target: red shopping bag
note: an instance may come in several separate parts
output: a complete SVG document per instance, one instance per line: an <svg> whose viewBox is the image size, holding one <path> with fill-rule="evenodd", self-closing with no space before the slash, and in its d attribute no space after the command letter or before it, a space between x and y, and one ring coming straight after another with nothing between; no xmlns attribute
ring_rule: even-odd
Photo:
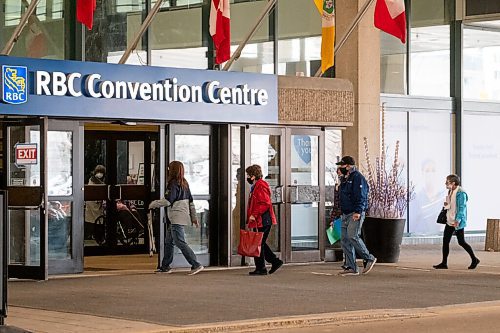
<svg viewBox="0 0 500 333"><path fill-rule="evenodd" d="M255 257L259 257L261 252L261 245L263 237L263 232L256 232L249 230L244 230L240 229L240 241L238 247L238 253L242 256Z"/></svg>

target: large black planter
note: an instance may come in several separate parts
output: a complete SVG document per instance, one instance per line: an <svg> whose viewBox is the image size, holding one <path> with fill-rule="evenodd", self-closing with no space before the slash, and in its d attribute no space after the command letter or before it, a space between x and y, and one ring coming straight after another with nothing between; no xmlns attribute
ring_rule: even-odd
<svg viewBox="0 0 500 333"><path fill-rule="evenodd" d="M405 223L405 219L390 219L382 218L366 217L362 225L363 239L370 253L376 257L378 262L385 263L394 263L398 262L400 253L400 247L404 231Z"/></svg>

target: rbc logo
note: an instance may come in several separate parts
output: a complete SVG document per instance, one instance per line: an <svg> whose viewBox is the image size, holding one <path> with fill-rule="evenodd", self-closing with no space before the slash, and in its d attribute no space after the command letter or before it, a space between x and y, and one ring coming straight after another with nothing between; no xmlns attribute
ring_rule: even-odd
<svg viewBox="0 0 500 333"><path fill-rule="evenodd" d="M8 66L4 65L2 68L2 101L6 103L13 104L21 104L27 102L28 94L27 84L28 82L28 72L27 67L19 66Z"/></svg>

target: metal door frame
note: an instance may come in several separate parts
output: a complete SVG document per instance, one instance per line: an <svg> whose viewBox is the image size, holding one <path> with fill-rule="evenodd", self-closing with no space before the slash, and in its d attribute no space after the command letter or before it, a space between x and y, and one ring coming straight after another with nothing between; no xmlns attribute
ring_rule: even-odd
<svg viewBox="0 0 500 333"><path fill-rule="evenodd" d="M325 210L325 150L325 134L323 128L286 128L286 145L288 156L290 151L293 147L291 140L291 135L306 135L318 137L318 183L320 194L320 199L318 209L318 250L310 250L292 251L291 240L291 202L290 198L291 170L291 160L289 157L286 162L286 195L287 201L286 205L287 223L287 238L289 241L287 251L287 262L311 262L324 260L325 254L325 234L324 230Z"/></svg>
<svg viewBox="0 0 500 333"><path fill-rule="evenodd" d="M40 212L40 240L39 244L40 250L40 262L38 266L15 265L8 264L8 269L9 277L42 280L48 280L48 218L46 212L46 206L48 202L47 189L46 191L47 181L47 164L46 153L47 141L48 117L42 117L40 118L8 118L3 120L4 146L4 161L3 159L5 173L4 178L7 190L13 186L8 186L7 182L9 175L9 169L10 139L8 133L8 127L21 126L40 126L40 146L38 149L38 160L40 164L40 184L41 202L39 207L37 208ZM20 209L27 210L21 205L14 205ZM8 253L9 260L10 262L10 247ZM9 229L9 241L10 239L10 227Z"/></svg>

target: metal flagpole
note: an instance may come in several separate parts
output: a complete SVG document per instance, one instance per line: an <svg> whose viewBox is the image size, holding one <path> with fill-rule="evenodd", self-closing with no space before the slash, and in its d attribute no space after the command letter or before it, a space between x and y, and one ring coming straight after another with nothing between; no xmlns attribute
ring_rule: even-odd
<svg viewBox="0 0 500 333"><path fill-rule="evenodd" d="M222 70L227 72L235 60L236 60L241 56L241 52L248 42L252 37L261 24L263 20L268 14L274 6L277 0L269 0L266 7L265 7L254 26L249 32L245 38L240 44L229 60L225 64Z"/></svg>
<svg viewBox="0 0 500 333"><path fill-rule="evenodd" d="M123 65L127 60L132 52L136 48L138 43L152 22L155 16L159 11L162 4L164 0L157 0L154 6L148 14L141 27L133 42L128 46L125 52L122 56L118 63Z"/></svg>
<svg viewBox="0 0 500 333"><path fill-rule="evenodd" d="M346 33L344 34L340 40L337 45L334 46L334 54L338 53L339 51L345 43L366 13L371 4L376 0L367 0L361 9L357 14ZM314 77L317 77L321 75L321 66L316 73Z"/></svg>
<svg viewBox="0 0 500 333"><path fill-rule="evenodd" d="M6 45L4 47L1 52L2 55L9 55L27 23L29 18L35 11L36 7L40 0L32 0L28 7L26 11L21 17L19 23L15 29Z"/></svg>

